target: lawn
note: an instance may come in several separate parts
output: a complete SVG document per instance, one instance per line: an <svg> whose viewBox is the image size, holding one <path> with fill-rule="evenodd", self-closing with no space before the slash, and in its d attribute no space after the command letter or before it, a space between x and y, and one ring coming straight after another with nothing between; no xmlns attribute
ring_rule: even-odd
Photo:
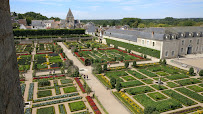
<svg viewBox="0 0 203 114"><path fill-rule="evenodd" d="M167 98L167 97L158 92L153 92L155 93L148 93L147 95L149 96L153 99L157 101L162 100Z"/></svg>
<svg viewBox="0 0 203 114"><path fill-rule="evenodd" d="M63 88L64 92L64 93L68 93L77 92L77 89L74 87L66 87L68 88Z"/></svg>
<svg viewBox="0 0 203 114"><path fill-rule="evenodd" d="M47 90L45 91L38 91L37 94L38 99L39 98L43 97L52 96L52 91L51 90Z"/></svg>
<svg viewBox="0 0 203 114"><path fill-rule="evenodd" d="M68 103L71 113L72 112L81 110L86 109L86 107L83 101L77 101L79 102Z"/></svg>
<svg viewBox="0 0 203 114"><path fill-rule="evenodd" d="M52 107L49 107L37 109L37 114L55 114L55 111L54 106L50 106Z"/></svg>

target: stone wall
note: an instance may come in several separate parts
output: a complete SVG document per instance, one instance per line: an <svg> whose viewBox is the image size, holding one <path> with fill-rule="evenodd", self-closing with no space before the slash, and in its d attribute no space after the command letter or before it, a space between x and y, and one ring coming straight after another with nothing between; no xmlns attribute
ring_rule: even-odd
<svg viewBox="0 0 203 114"><path fill-rule="evenodd" d="M11 22L9 0L0 0L0 47L0 114L23 114L23 99L20 86L19 78L19 74L17 66L17 62L15 50L14 43L12 28Z"/></svg>

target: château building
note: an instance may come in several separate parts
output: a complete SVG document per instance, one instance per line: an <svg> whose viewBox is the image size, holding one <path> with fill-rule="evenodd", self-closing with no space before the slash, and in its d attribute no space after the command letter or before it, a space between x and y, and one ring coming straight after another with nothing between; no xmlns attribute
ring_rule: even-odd
<svg viewBox="0 0 203 114"><path fill-rule="evenodd" d="M140 28L133 30L110 29L109 29L104 32L104 38L107 38L116 40L141 46L154 49L160 51L160 57L163 58L176 58L176 57L184 55L189 54L203 53L203 27L165 27L161 28Z"/></svg>

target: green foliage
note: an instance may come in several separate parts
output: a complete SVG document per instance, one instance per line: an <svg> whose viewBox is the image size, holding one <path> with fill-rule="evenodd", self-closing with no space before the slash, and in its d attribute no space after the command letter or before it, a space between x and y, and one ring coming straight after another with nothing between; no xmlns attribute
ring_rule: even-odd
<svg viewBox="0 0 203 114"><path fill-rule="evenodd" d="M119 80L118 82L117 80L116 85L116 90L119 92L122 88L122 86Z"/></svg>
<svg viewBox="0 0 203 114"><path fill-rule="evenodd" d="M66 87L68 88L63 88L64 92L65 93L69 93L76 92L77 91L75 87Z"/></svg>
<svg viewBox="0 0 203 114"><path fill-rule="evenodd" d="M55 114L55 111L54 106L50 106L52 107L49 107L37 109L37 114Z"/></svg>
<svg viewBox="0 0 203 114"><path fill-rule="evenodd" d="M144 79L148 77L144 76L141 74L137 72L132 70L130 70L126 71L135 77L139 79Z"/></svg>
<svg viewBox="0 0 203 114"><path fill-rule="evenodd" d="M181 88L174 89L194 99L202 103L203 103L203 96L197 93L183 87Z"/></svg>
<svg viewBox="0 0 203 114"><path fill-rule="evenodd" d="M158 92L154 92L152 93L148 93L148 97L149 96L152 98L157 101L165 99L167 99L167 97Z"/></svg>
<svg viewBox="0 0 203 114"><path fill-rule="evenodd" d="M201 81L197 79L193 78L189 78L191 79L187 79L175 81L176 83L180 84L180 86L190 85L193 84L200 83Z"/></svg>
<svg viewBox="0 0 203 114"><path fill-rule="evenodd" d="M179 102L173 99L168 99L155 102L156 101L154 101L146 95L144 94L138 94L140 95L135 95L134 98L146 108L147 107L152 106L156 107L156 111L163 112L170 110L175 110L173 109L181 108L182 106Z"/></svg>
<svg viewBox="0 0 203 114"><path fill-rule="evenodd" d="M110 44L111 44L125 48L136 51L137 52L138 52L148 55L158 58L160 58L160 51L144 47L140 46L127 43L119 41L108 39L106 39L106 42Z"/></svg>
<svg viewBox="0 0 203 114"><path fill-rule="evenodd" d="M131 66L136 67L137 65L136 61L133 61L133 65Z"/></svg>
<svg viewBox="0 0 203 114"><path fill-rule="evenodd" d="M112 86L112 88L115 88L116 84L116 80L113 76L110 80L110 82Z"/></svg>
<svg viewBox="0 0 203 114"><path fill-rule="evenodd" d="M146 75L150 77L156 77L157 75L151 72L146 70L147 69L140 69L139 71Z"/></svg>
<svg viewBox="0 0 203 114"><path fill-rule="evenodd" d="M107 64L104 64L103 67L103 71L107 71Z"/></svg>
<svg viewBox="0 0 203 114"><path fill-rule="evenodd" d="M127 60L125 63L125 68L128 68L129 64L129 62Z"/></svg>
<svg viewBox="0 0 203 114"><path fill-rule="evenodd" d="M192 66L189 70L189 75L193 76L194 74L194 68Z"/></svg>
<svg viewBox="0 0 203 114"><path fill-rule="evenodd" d="M65 80L61 80L61 84L64 84L70 83L74 82L70 79L63 79Z"/></svg>
<svg viewBox="0 0 203 114"><path fill-rule="evenodd" d="M203 70L200 70L199 75L199 76L203 76Z"/></svg>
<svg viewBox="0 0 203 114"><path fill-rule="evenodd" d="M23 36L21 37L26 36L43 36L58 35L63 35L78 34L85 34L85 30L83 29L47 29L43 30L45 29L41 30L43 29L37 30L23 30L15 29L14 31L13 29L14 36L18 36L16 37Z"/></svg>
<svg viewBox="0 0 203 114"><path fill-rule="evenodd" d="M167 76L165 77L171 80L174 80L186 78L190 77L183 74L173 74L175 75Z"/></svg>
<svg viewBox="0 0 203 114"><path fill-rule="evenodd" d="M50 86L50 81L46 79L45 79L38 81L38 87Z"/></svg>
<svg viewBox="0 0 203 114"><path fill-rule="evenodd" d="M144 85L143 83L137 80L133 81L127 82L122 82L121 84L123 88L131 87L135 86Z"/></svg>
<svg viewBox="0 0 203 114"><path fill-rule="evenodd" d="M135 95L143 93L151 92L155 90L153 89L148 86L143 86L141 87L132 88L128 89L125 89L126 92L131 95Z"/></svg>
<svg viewBox="0 0 203 114"><path fill-rule="evenodd" d="M47 90L45 91L38 91L37 94L38 99L39 98L43 97L52 96L52 91L51 90Z"/></svg>
<svg viewBox="0 0 203 114"><path fill-rule="evenodd" d="M163 93L179 101L184 104L184 105L189 106L196 104L195 102L184 96L172 90L166 90L164 91L163 92Z"/></svg>
<svg viewBox="0 0 203 114"><path fill-rule="evenodd" d="M144 109L144 114L152 114L156 109L157 108L153 106L149 106Z"/></svg>
<svg viewBox="0 0 203 114"><path fill-rule="evenodd" d="M72 112L85 109L86 107L83 101L77 101L79 102L68 103L69 105L70 111Z"/></svg>

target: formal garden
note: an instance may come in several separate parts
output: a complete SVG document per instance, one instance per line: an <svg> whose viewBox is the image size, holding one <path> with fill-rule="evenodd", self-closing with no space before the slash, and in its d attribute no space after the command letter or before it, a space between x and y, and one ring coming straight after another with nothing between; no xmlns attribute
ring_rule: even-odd
<svg viewBox="0 0 203 114"><path fill-rule="evenodd" d="M26 114L32 114L30 113L35 112L38 114L52 114L59 113L64 114L68 113L81 114L88 114L90 110L91 111L95 112L95 114L101 114L101 109L98 108L99 105L96 105L97 100L92 97L86 95L86 94L90 94L91 90L86 88L89 88L84 79L77 78L78 80L75 79L71 77L65 77L64 75L56 76L39 76L39 78L33 78L33 83L30 83L29 88L27 101L31 101L32 103L31 108L26 108L25 110ZM26 84L22 84L21 86L21 90L24 95ZM81 99L85 97L88 102L88 104L83 102L85 101ZM85 87L85 91L84 94L80 86ZM53 104L58 104L56 108L56 105Z"/></svg>
<svg viewBox="0 0 203 114"><path fill-rule="evenodd" d="M108 68L104 65L99 67L99 65L95 68L101 69L100 72L94 72L95 76L99 79L101 83L109 89L112 89L112 93L133 113L138 113L142 114L147 110L152 110L153 113L160 113L169 111L186 107L190 108L195 105L199 104L197 108L193 108L194 110L189 111L195 111L198 109L203 109L201 105L203 102L203 93L202 78L198 78L193 75L189 71L183 70L173 66L165 64L164 62L160 63L136 64L136 62L133 63L132 68L129 68L129 63L125 61L125 67L112 67Z"/></svg>

